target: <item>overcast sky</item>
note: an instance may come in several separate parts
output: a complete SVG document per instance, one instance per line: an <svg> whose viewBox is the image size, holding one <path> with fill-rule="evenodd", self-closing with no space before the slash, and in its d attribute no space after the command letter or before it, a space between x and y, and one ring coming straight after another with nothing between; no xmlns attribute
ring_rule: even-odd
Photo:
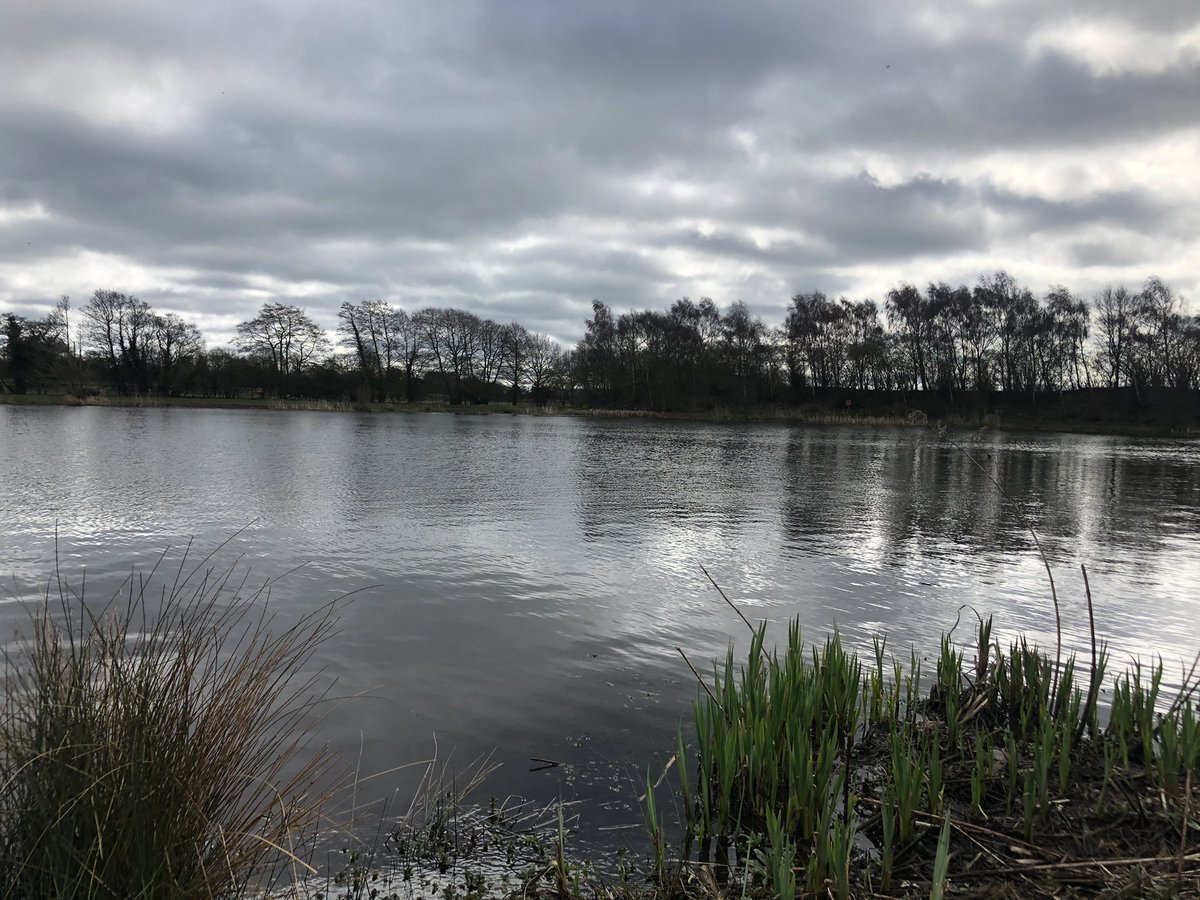
<svg viewBox="0 0 1200 900"><path fill-rule="evenodd" d="M125 291L194 320L216 344L268 299L298 303L331 327L341 301L386 298L406 308L450 304L574 341L595 297L618 309L663 307L680 296L744 302L776 324L790 295L809 290L879 299L898 281L976 281L980 273L1004 267L1039 293L1058 282L1087 295L1111 280L1135 285L1157 273L1191 301L1200 299L1200 4L1193 0L885 0L771 3L692 0L434 0L219 2L0 0L0 310L41 315L63 293L80 306L96 287Z"/></svg>

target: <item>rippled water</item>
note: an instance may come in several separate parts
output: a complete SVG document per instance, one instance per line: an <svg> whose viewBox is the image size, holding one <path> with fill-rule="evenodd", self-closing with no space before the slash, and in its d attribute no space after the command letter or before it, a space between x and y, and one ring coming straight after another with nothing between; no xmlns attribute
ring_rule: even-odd
<svg viewBox="0 0 1200 900"><path fill-rule="evenodd" d="M504 767L490 782L491 792L583 800L585 828L634 822L632 777L669 754L696 687L676 647L703 668L746 630L699 570L702 563L749 616L779 624L796 615L813 638L835 626L855 644L884 629L892 647L928 650L965 604L996 616L998 629L1053 643L1053 617L1044 571L1025 523L1033 524L1056 570L1068 646L1084 647L1087 626L1078 564L1088 564L1100 624L1116 655L1162 653L1172 676L1200 645L1200 444L1179 441L984 432L938 436L930 431L491 416L414 416L203 410L0 407L0 601L0 620L9 634L23 619L13 597L32 596L54 567L56 528L60 564L72 580L86 567L89 596L104 596L135 564L147 569L164 548L194 541L207 551L244 526L222 557L242 553L260 578L306 563L272 594L283 609L305 610L347 591L359 590L320 661L339 677L339 693L367 695L338 707L323 725L335 747L361 758L362 772L378 772L452 747L460 763L492 749ZM370 783L378 793L410 785L403 772ZM558 767L530 774L531 756L562 761ZM991 480L1000 482L1024 512L1020 516Z"/></svg>

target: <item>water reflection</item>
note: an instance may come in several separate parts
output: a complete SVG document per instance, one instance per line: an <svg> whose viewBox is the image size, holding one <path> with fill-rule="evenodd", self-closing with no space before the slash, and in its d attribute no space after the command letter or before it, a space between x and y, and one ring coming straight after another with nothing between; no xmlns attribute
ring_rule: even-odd
<svg viewBox="0 0 1200 900"><path fill-rule="evenodd" d="M981 432L940 437L932 432L583 419L0 407L0 574L13 576L11 592L31 594L53 566L57 525L63 562L101 590L189 534L206 550L252 522L230 545L266 576L306 563L274 595L288 609L308 609L342 592L367 588L347 609L339 636L317 660L341 678L341 691L369 698L332 711L327 723L334 744L376 772L429 753L434 735L464 758L496 748L505 768L494 790L585 799L615 816L634 796L617 775L643 773L649 755L669 747L695 688L675 646L701 664L745 634L698 568L703 563L747 613L779 625L795 614L813 637L836 625L852 643L887 629L893 647L926 646L967 605L996 616L999 630L1053 641L1053 615L1027 523L1034 525L1059 575L1068 646L1083 647L1087 629L1077 564L1087 562L1114 652L1191 657L1200 638L1194 599L1200 574L1200 452L1188 442ZM563 760L562 770L527 774L531 755ZM5 632L21 618L9 608Z"/></svg>

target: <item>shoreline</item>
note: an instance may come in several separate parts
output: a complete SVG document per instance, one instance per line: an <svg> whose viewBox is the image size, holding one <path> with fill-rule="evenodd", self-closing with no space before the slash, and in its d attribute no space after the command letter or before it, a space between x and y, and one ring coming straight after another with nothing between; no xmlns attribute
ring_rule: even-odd
<svg viewBox="0 0 1200 900"><path fill-rule="evenodd" d="M714 423L774 423L787 425L924 428L943 426L957 430L991 430L1131 437L1200 438L1200 425L1135 422L1087 421L1065 417L965 413L937 417L917 410L905 415L893 412L858 409L848 412L803 406L746 408L719 407L705 411L676 412L592 407L537 406L504 402L458 405L429 401L380 403L361 403L345 401L238 398L130 396L97 395L85 397L61 394L0 394L0 405L82 407L212 409L276 411L340 412L416 414L564 416L587 418L638 419Z"/></svg>

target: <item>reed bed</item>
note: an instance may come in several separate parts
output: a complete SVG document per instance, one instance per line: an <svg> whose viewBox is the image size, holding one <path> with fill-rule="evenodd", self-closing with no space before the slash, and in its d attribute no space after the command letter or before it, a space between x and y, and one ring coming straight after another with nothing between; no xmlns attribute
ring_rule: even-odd
<svg viewBox="0 0 1200 900"><path fill-rule="evenodd" d="M274 621L265 604L272 582L253 588L235 566L217 569L208 558L193 566L185 553L177 571L162 578L132 575L109 600L96 604L57 576L32 612L32 635L6 654L6 689L0 723L0 897L20 900L39 898L201 898L259 896L310 869L305 859L332 781L331 759L313 740L315 713L327 690L307 668L314 651L335 626L330 606L285 627Z"/></svg>
<svg viewBox="0 0 1200 900"><path fill-rule="evenodd" d="M980 619L969 646L944 636L931 672L914 653L897 661L879 637L868 660L848 651L836 633L819 646L807 647L794 621L783 650L767 650L764 627L755 629L749 652L738 662L732 653L700 685L691 735L681 733L675 759L681 839L669 853L653 785L648 784L649 881L661 896L687 896L715 892L765 897L990 896L1200 896L1200 836L1195 789L1200 780L1200 717L1197 712L1195 665L1173 697L1163 696L1163 663L1137 664L1109 679L1107 649L1097 644L1083 665L1072 655L1062 661L1021 638L1004 648L992 636L992 619ZM1101 709L1101 690L1108 685L1107 705Z"/></svg>

